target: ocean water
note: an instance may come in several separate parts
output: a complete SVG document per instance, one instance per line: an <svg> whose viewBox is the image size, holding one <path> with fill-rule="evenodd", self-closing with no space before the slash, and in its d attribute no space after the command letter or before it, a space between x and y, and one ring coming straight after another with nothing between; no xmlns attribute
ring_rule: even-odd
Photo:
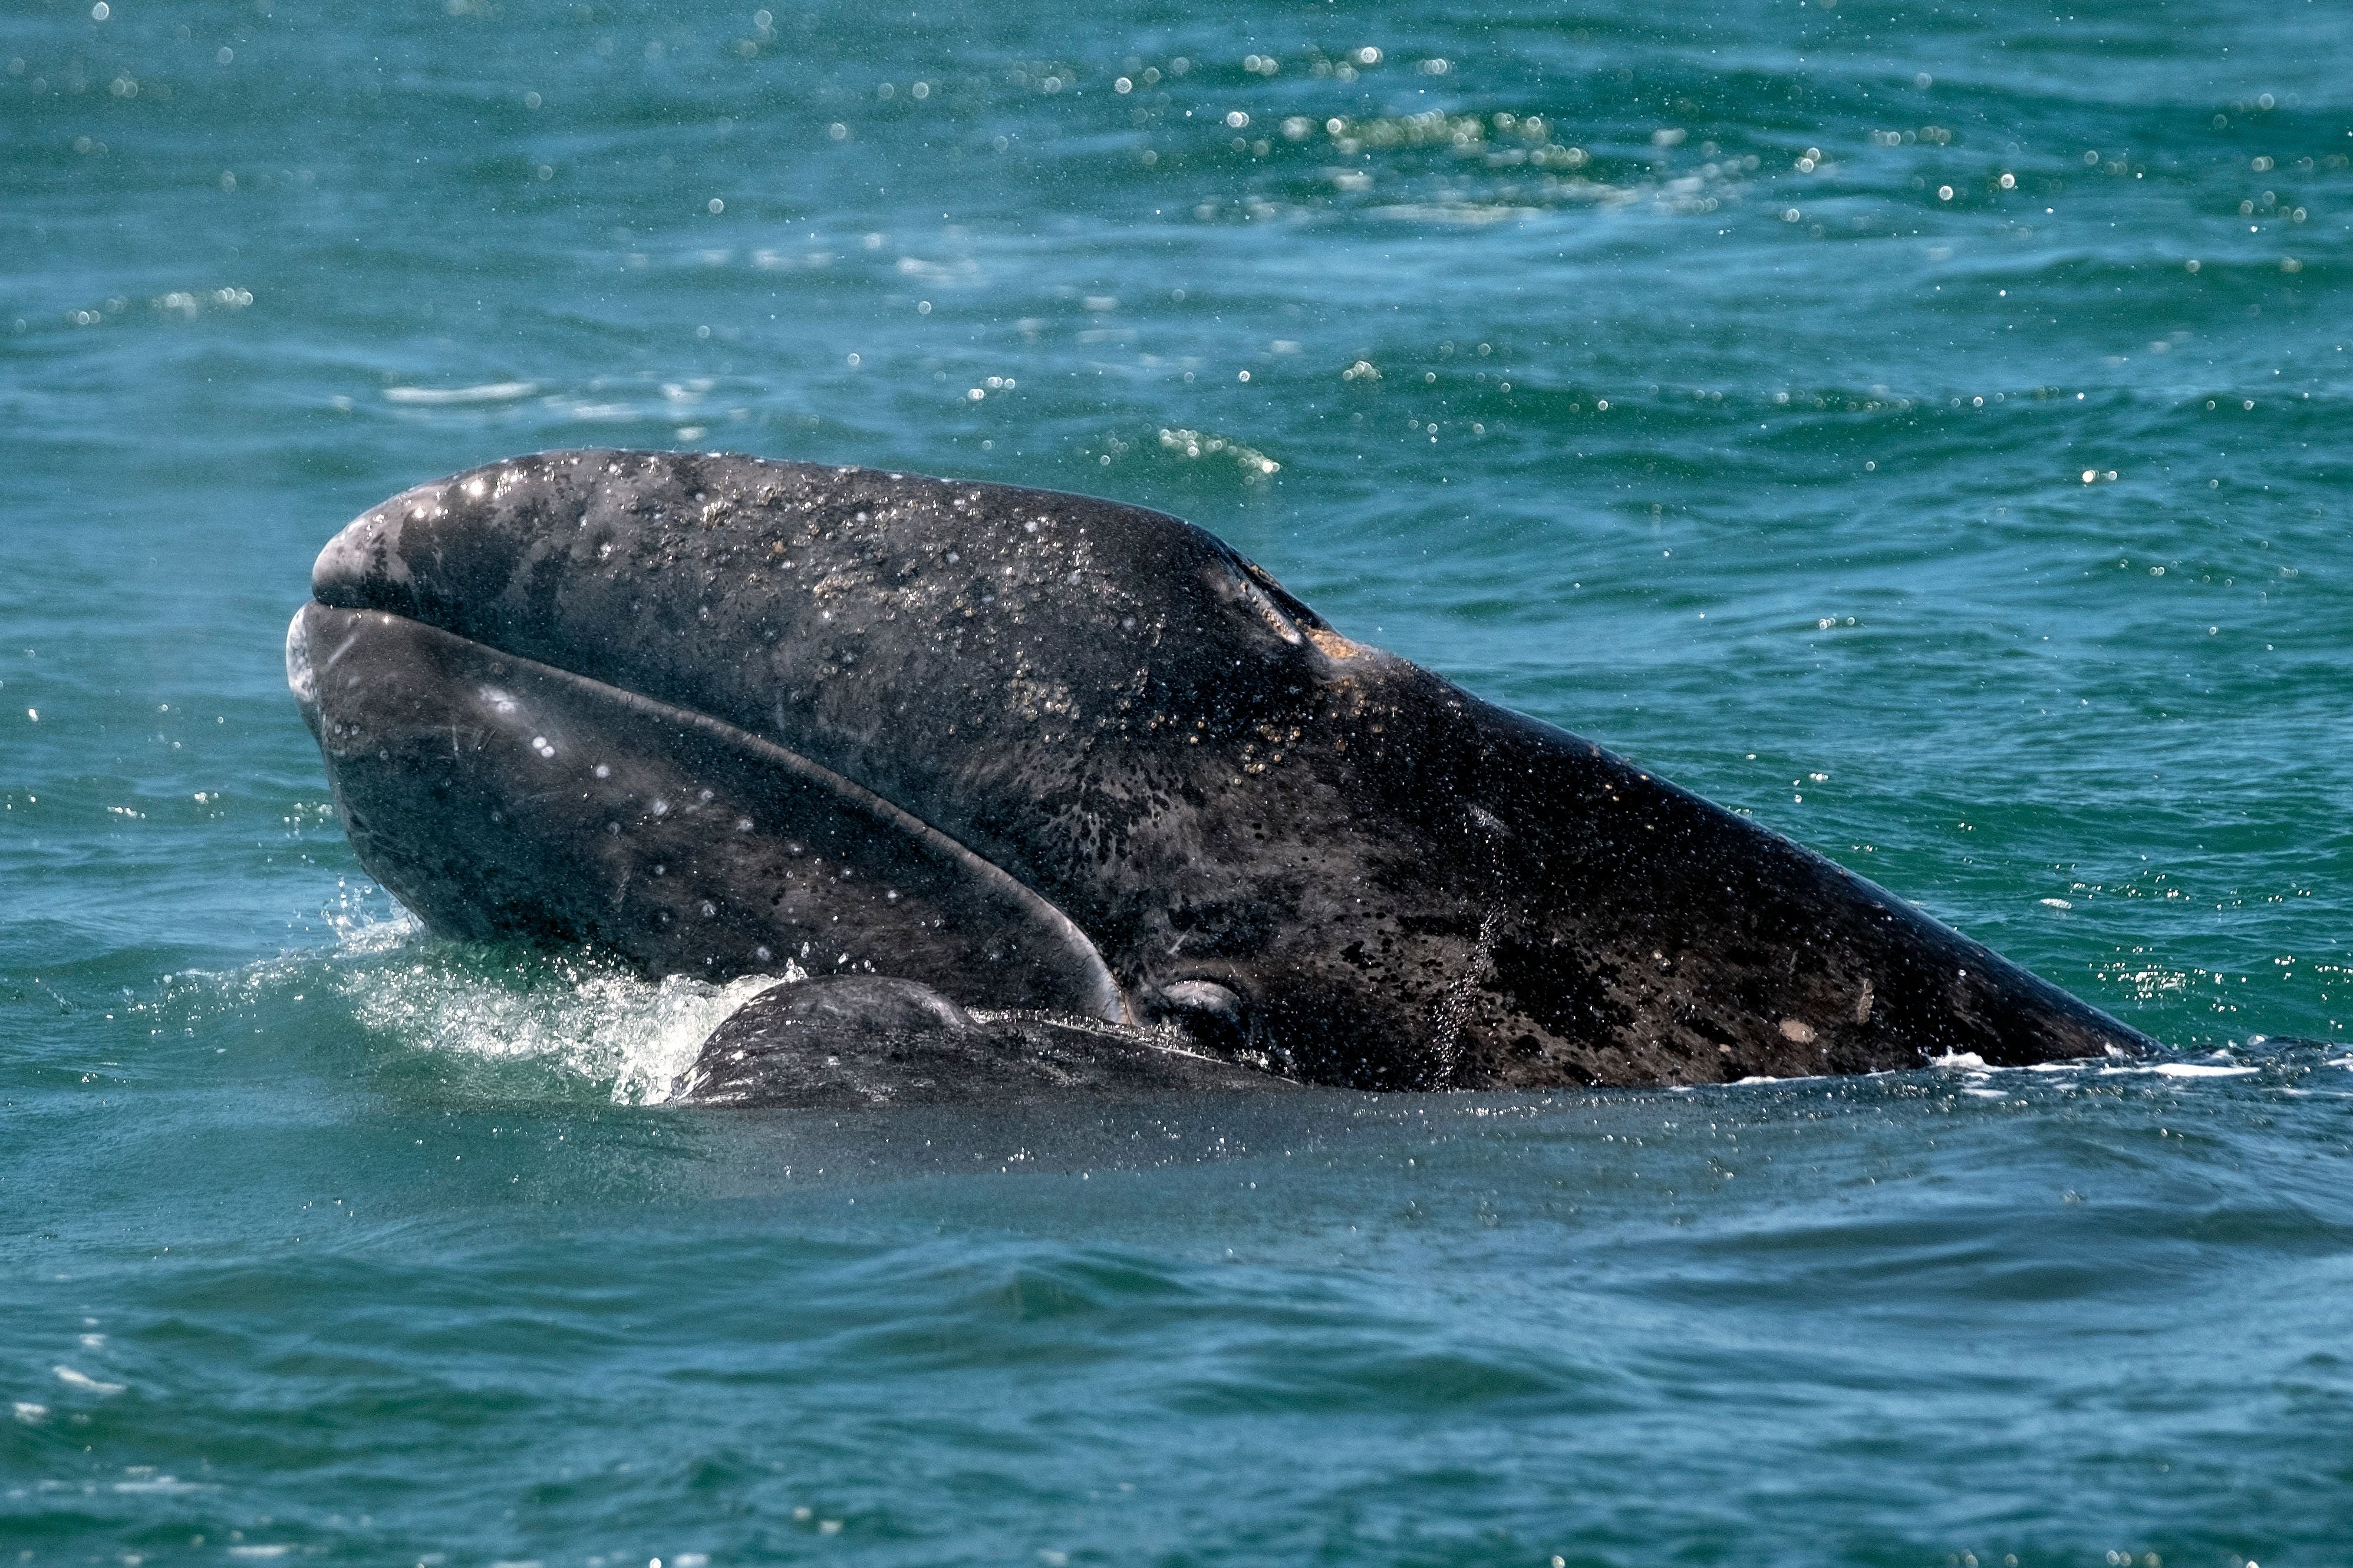
<svg viewBox="0 0 2353 1568"><path fill-rule="evenodd" d="M0 1562L725 1567L750 1563L2316 1564L2353 1563L2353 27L2337 4L1576 4L805 6L24 0L0 17ZM424 938L352 862L278 661L315 549L353 512L407 484L522 449L592 444L721 448L1090 490L1189 515L1253 555L1342 628L1618 749L1872 876L2168 1044L2167 1061L1644 1093L1205 1100L1008 1113L712 1114L659 1102L732 994Z"/></svg>

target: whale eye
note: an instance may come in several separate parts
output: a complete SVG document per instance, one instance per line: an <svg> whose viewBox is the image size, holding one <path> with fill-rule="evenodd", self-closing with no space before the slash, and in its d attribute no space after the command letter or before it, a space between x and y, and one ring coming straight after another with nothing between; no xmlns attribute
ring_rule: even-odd
<svg viewBox="0 0 2353 1568"><path fill-rule="evenodd" d="M1166 984L1147 999L1146 1012L1154 1020L1176 1024L1205 1048L1230 1054L1249 1048L1251 1034L1250 1009L1243 998L1228 985L1208 979L1187 979Z"/></svg>

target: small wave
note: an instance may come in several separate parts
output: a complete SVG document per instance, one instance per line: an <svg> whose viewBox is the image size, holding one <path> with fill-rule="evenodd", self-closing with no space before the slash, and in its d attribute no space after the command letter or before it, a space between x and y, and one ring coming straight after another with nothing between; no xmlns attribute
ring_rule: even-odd
<svg viewBox="0 0 2353 1568"><path fill-rule="evenodd" d="M117 1494L176 1496L220 1489L214 1484L185 1481L174 1476L166 1475L136 1475L133 1479L113 1483L111 1489Z"/></svg>
<svg viewBox="0 0 2353 1568"><path fill-rule="evenodd" d="M476 404L510 401L529 395L537 390L537 384L530 382L507 382L453 388L396 386L386 388L384 394L386 400L396 404L438 405Z"/></svg>
<svg viewBox="0 0 2353 1568"><path fill-rule="evenodd" d="M1461 226L1483 226L1503 221L1543 216L1540 208L1512 205L1493 205L1472 203L1407 203L1373 207L1375 216L1401 221L1445 224Z"/></svg>
<svg viewBox="0 0 2353 1568"><path fill-rule="evenodd" d="M2102 1066L2098 1070L2099 1076L2158 1076L2181 1079L2232 1078L2253 1075L2262 1070L2257 1067L2228 1062L2196 1062L2168 1061L2164 1062Z"/></svg>
<svg viewBox="0 0 2353 1568"><path fill-rule="evenodd" d="M105 1395L116 1394L125 1392L126 1385L104 1381L88 1375L69 1366L59 1364L52 1369L58 1381L69 1386Z"/></svg>

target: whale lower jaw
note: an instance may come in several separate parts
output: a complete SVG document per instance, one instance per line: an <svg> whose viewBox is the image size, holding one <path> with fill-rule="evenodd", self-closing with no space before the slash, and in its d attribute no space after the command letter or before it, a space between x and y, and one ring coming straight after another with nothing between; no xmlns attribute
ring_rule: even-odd
<svg viewBox="0 0 2353 1568"><path fill-rule="evenodd" d="M1245 1092L1280 1091L1299 1087L1281 1077L1197 1050L1182 1034L1029 1013L972 1013L931 988L901 979L862 976L822 977L764 991L726 1019L702 1044L696 1061L671 1087L672 1101L712 1106L840 1109L1064 1100L1077 1095L1129 1098L1207 1089Z"/></svg>

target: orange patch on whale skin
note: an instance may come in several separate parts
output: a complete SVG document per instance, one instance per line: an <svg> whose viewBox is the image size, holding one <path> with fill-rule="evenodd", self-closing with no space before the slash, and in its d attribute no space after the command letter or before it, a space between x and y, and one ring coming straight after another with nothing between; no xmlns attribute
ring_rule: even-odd
<svg viewBox="0 0 2353 1568"><path fill-rule="evenodd" d="M1327 628L1311 627L1303 628L1308 638L1325 656L1336 660L1350 659L1363 656L1372 651L1364 645L1356 643Z"/></svg>

